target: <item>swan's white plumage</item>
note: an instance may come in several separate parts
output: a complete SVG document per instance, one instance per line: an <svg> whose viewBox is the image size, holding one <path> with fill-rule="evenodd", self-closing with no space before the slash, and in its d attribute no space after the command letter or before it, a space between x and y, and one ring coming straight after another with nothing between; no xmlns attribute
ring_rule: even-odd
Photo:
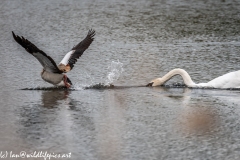
<svg viewBox="0 0 240 160"><path fill-rule="evenodd" d="M216 78L206 83L199 83L197 84L193 82L190 76L185 70L181 69L177 68L179 69L174 69L167 73L167 74L160 78L155 79L150 82L152 86L158 86L163 84L169 80L174 76L176 75L180 75L183 79L186 86L187 85L188 87L199 88L236 88L240 88L240 70L228 73Z"/></svg>
<svg viewBox="0 0 240 160"><path fill-rule="evenodd" d="M214 88L240 88L240 70L238 71L230 72L214 79L208 82L207 85L212 86Z"/></svg>

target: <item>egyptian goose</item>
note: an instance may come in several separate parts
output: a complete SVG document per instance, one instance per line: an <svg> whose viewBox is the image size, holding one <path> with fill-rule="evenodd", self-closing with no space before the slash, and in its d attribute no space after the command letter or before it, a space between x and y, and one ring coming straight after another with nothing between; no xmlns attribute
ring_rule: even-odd
<svg viewBox="0 0 240 160"><path fill-rule="evenodd" d="M90 45L94 39L95 31L91 29L90 29L87 35L84 40L83 40L74 47L72 48L70 52L67 53L59 64L58 67L56 64L54 60L44 52L36 47L35 45L28 40L23 37L18 37L20 36L15 35L13 31L12 32L13 37L17 43L18 43L28 52L34 56L40 62L43 67L43 72L42 70L41 75L42 79L56 86L61 86L65 87L70 88L72 84L69 78L64 74L62 73L65 73L73 69L75 63L77 60Z"/></svg>

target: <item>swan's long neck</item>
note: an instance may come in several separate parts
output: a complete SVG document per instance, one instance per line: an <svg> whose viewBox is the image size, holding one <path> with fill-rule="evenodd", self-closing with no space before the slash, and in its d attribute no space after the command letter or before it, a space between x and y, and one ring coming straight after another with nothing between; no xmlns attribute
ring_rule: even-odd
<svg viewBox="0 0 240 160"><path fill-rule="evenodd" d="M169 72L161 78L162 84L163 84L173 77L173 76L180 75L182 77L185 84L186 85L189 87L193 87L197 85L192 81L192 80L190 76L185 70L181 69L177 68L179 69L174 69Z"/></svg>
<svg viewBox="0 0 240 160"><path fill-rule="evenodd" d="M152 80L147 86L158 86L163 84L169 80L174 76L176 75L180 75L183 79L184 83L189 87L196 87L203 88L201 87L208 88L240 88L240 70L228 73L216 78L206 83L199 83L197 84L193 82L190 76L185 70L177 68L172 70L165 75L163 77Z"/></svg>

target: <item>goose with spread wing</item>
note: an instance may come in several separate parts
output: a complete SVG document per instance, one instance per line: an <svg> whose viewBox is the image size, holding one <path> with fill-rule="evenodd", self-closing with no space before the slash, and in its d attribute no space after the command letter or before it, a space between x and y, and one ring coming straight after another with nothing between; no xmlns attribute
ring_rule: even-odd
<svg viewBox="0 0 240 160"><path fill-rule="evenodd" d="M72 83L70 80L64 73L66 73L73 69L74 65L75 64L77 60L90 45L94 39L95 31L91 29L90 29L86 37L74 47L72 48L70 52L67 53L59 64L58 66L53 59L44 52L36 47L35 45L28 40L21 36L21 37L17 35L12 31L13 38L14 38L16 42L22 46L25 50L31 54L40 62L43 67L43 72L42 70L41 75L42 79L56 86L61 86L69 88L71 87Z"/></svg>

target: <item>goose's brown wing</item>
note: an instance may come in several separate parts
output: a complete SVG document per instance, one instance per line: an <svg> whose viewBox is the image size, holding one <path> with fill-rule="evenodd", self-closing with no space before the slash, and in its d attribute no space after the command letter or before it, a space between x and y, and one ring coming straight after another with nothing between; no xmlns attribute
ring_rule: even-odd
<svg viewBox="0 0 240 160"><path fill-rule="evenodd" d="M39 49L32 43L28 40L23 37L19 37L17 34L16 36L12 30L13 39L14 38L16 42L22 46L25 50L31 54L40 62L44 69L45 70L49 72L56 73L63 73L57 66L54 60L49 56L41 50Z"/></svg>

